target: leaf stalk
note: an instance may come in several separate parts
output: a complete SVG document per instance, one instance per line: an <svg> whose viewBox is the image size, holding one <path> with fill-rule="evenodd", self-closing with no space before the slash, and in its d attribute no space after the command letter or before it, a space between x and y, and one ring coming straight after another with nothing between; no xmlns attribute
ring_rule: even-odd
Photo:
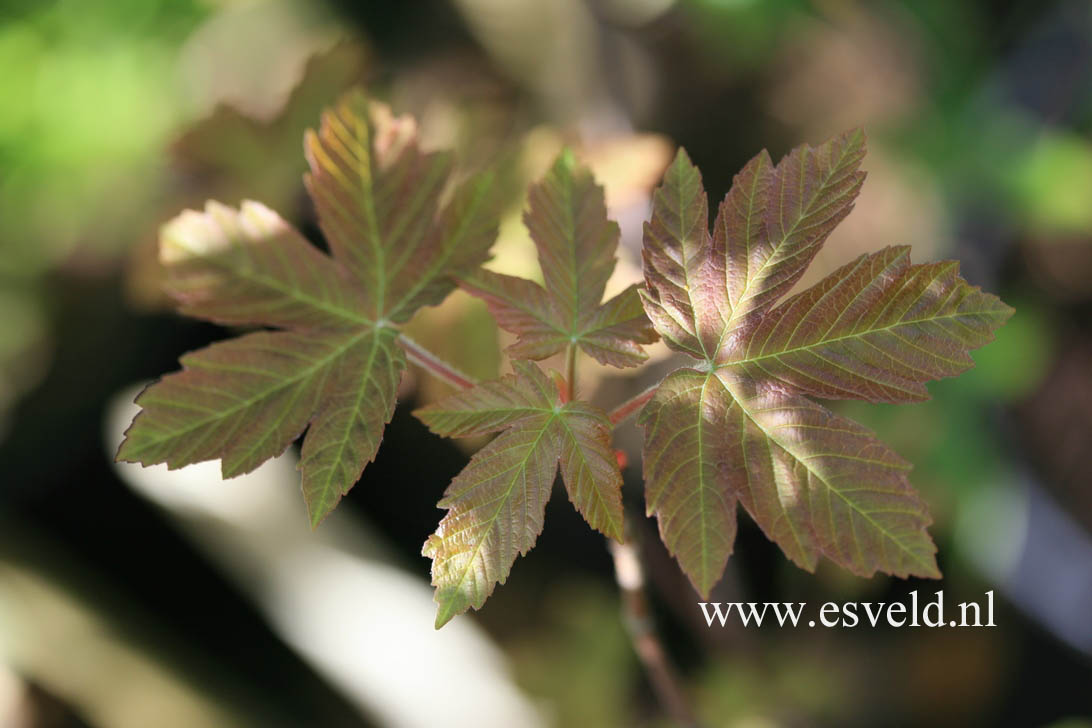
<svg viewBox="0 0 1092 728"><path fill-rule="evenodd" d="M568 393L566 400L571 401L575 398L576 390L576 360L577 348L572 342L567 346L566 357L566 378Z"/></svg>
<svg viewBox="0 0 1092 728"><path fill-rule="evenodd" d="M460 389L468 389L474 386L474 380L460 371L455 367L423 347L402 332L398 337L398 342L405 351L408 359L438 378Z"/></svg>
<svg viewBox="0 0 1092 728"><path fill-rule="evenodd" d="M649 387L637 395L616 407L609 413L608 418L613 426L619 425L639 410L652 399L659 384L658 383Z"/></svg>

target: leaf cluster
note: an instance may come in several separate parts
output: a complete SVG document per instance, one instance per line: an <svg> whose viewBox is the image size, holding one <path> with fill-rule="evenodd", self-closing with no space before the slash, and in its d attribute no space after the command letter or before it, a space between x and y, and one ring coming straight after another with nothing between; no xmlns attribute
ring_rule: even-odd
<svg viewBox="0 0 1092 728"><path fill-rule="evenodd" d="M866 429L812 399L912 402L927 398L926 381L957 374L973 364L967 352L988 342L1012 309L960 278L954 261L912 265L906 248L887 248L862 256L800 293L789 295L835 226L850 212L863 180L864 135L855 130L819 146L799 146L777 164L763 151L738 174L709 228L708 198L698 170L681 149L656 192L643 240L644 283L603 302L620 235L591 173L565 151L529 195L524 221L537 248L544 284L482 269L496 234L502 198L488 172L456 181L450 153L421 151L413 124L353 91L323 115L320 128L306 133L307 185L331 254L322 253L267 207L247 201L237 210L210 201L204 212L186 211L163 227L160 254L181 313L228 325L263 327L182 357L182 369L149 386L136 400L142 406L118 453L120 460L177 467L218 457L226 478L246 472L287 448L302 432L302 490L314 525L330 512L376 454L408 357L465 389L415 413L435 434L452 437L498 433L451 483L439 505L448 511L422 551L433 560L439 626L470 607L479 608L542 531L545 505L559 471L569 499L592 527L619 541L623 538L622 477L611 443L611 428L627 413L641 409L646 511L657 518L663 541L702 595L718 581L732 550L739 504L794 563L812 571L823 556L853 572L939 577L926 506L907 480L910 466ZM440 303L457 285L485 301L500 326L516 334L510 375L474 385L406 339L399 329L421 307ZM575 396L574 370L549 374L534 362L563 352L617 367L637 367L657 336L690 361L610 415Z"/></svg>

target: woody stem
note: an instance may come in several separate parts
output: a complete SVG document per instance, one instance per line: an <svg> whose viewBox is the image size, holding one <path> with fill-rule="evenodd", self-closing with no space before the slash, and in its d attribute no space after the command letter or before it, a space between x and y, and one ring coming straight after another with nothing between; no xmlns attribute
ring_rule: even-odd
<svg viewBox="0 0 1092 728"><path fill-rule="evenodd" d="M634 542L632 533L628 533L625 543L608 542L613 559L616 579L622 593L622 609L624 622L635 651L645 669L647 675L660 704L671 719L680 726L688 728L697 725L679 681L677 674L664 647L649 611L648 597L645 588L644 568L638 547Z"/></svg>

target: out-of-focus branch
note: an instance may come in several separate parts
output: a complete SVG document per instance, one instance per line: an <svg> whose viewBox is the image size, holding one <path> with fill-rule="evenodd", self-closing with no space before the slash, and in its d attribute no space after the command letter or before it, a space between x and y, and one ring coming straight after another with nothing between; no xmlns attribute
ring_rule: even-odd
<svg viewBox="0 0 1092 728"><path fill-rule="evenodd" d="M636 545L627 537L627 542L622 544L610 540L609 546L613 559L616 580L622 592L622 608L624 621L635 650L644 667L659 700L666 712L676 723L687 728L696 728L697 724L681 687L674 669L656 631L650 615L645 585L644 571Z"/></svg>

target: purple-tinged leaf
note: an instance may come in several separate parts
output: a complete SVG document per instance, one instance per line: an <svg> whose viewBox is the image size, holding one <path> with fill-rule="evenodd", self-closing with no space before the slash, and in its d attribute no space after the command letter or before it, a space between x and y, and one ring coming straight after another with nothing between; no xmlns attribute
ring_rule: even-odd
<svg viewBox="0 0 1092 728"><path fill-rule="evenodd" d="M865 428L795 393L721 369L714 377L722 388L719 394L733 402L729 459L736 466L728 469L730 488L767 535L781 546L790 559L812 571L820 554L861 577L880 571L903 577L911 575L940 578L934 555L936 550L925 529L931 521L924 504L907 479L910 466Z"/></svg>
<svg viewBox="0 0 1092 728"><path fill-rule="evenodd" d="M491 175L477 175L459 186L445 209L438 211L439 200L451 172L451 156L446 153L422 153L417 146L415 124L408 118L393 119L383 107L371 104L361 91L348 93L334 108L324 113L319 131L307 131L305 148L311 171L306 180L324 233L335 257L359 278L368 297L367 313L374 319L402 323L420 307L438 303L454 288L453 275L468 273L484 261L497 232L498 200Z"/></svg>
<svg viewBox="0 0 1092 728"><path fill-rule="evenodd" d="M618 461L611 445L611 426L605 414L597 408L579 401L564 403L554 422L561 438L560 472L570 500L588 523L608 537L620 542L623 538L623 509L621 497L622 480Z"/></svg>
<svg viewBox="0 0 1092 728"><path fill-rule="evenodd" d="M708 228L708 204L700 173L681 148L665 174L663 184L654 193L651 220L645 224L643 255L646 289L642 292L645 309L655 328L670 347L699 358L712 359L730 312L725 285L725 261L713 255L713 243Z"/></svg>
<svg viewBox="0 0 1092 728"><path fill-rule="evenodd" d="M582 316L600 305L606 284L616 264L615 253L619 237L619 228L615 222L608 220L602 188L597 185L588 169L577 166L571 152L565 150L558 158L543 180L529 190L529 208L522 217L537 250L546 289L555 303L562 320L573 330Z"/></svg>
<svg viewBox="0 0 1092 728"><path fill-rule="evenodd" d="M736 532L736 497L727 481L727 470L738 465L731 460L729 418L733 403L724 397L712 374L681 368L669 375L658 388L654 397L640 414L639 423L646 429L643 461L647 515L657 517L662 540L701 595L707 595L721 577L732 550Z"/></svg>
<svg viewBox="0 0 1092 728"><path fill-rule="evenodd" d="M179 303L179 310L186 315L230 325L257 325L308 328L352 327L369 323L363 312L363 297L353 285L345 269L312 246L273 211L256 202L244 202L239 211L210 200L203 213L187 210L166 224L160 233L160 258L167 271L166 289Z"/></svg>
<svg viewBox="0 0 1092 728"><path fill-rule="evenodd" d="M440 628L456 615L483 605L497 583L505 583L516 556L526 554L533 546L542 530L545 508L556 475L560 446L557 430L550 426L550 415L538 415L524 422L521 427L504 432L477 453L450 485L438 505L448 510L434 534L427 539L421 554L432 559L432 582L436 589L435 600L438 606L436 627Z"/></svg>
<svg viewBox="0 0 1092 728"><path fill-rule="evenodd" d="M385 427L393 415L399 382L406 365L404 353L396 342L398 332L389 328L382 328L360 338L334 362L322 393L321 402L301 449L302 488L313 525L319 523L337 504L359 478L365 466L375 458Z"/></svg>
<svg viewBox="0 0 1092 728"><path fill-rule="evenodd" d="M735 505L737 501L797 565L812 571L821 555L864 577L879 571L901 576L938 576L926 507L908 483L908 465L864 428L807 399L804 395L897 402L926 399L925 381L957 374L972 365L968 350L987 344L1012 309L959 278L954 261L910 266L906 248L890 248L859 258L804 292L774 305L796 283L835 225L849 213L864 176L857 170L864 152L864 135L856 130L816 147L801 146L773 168L765 152L756 157L737 175L709 236L700 174L681 150L655 197L652 219L645 229L645 309L667 343L701 361L700 369L682 369L666 377L642 413L647 511L658 518L662 538L700 593L707 595L722 573L735 536Z"/></svg>
<svg viewBox="0 0 1092 728"><path fill-rule="evenodd" d="M506 350L513 358L540 360L562 351L569 343L569 336L558 322L561 318L549 293L535 281L482 269L460 281L460 287L485 302L500 328L519 334L519 339Z"/></svg>
<svg viewBox="0 0 1092 728"><path fill-rule="evenodd" d="M226 478L246 472L283 450L308 427L301 452L302 487L313 525L322 520L353 485L375 455L394 408L398 384L406 362L393 324L407 320L418 307L438 302L455 286L453 276L476 268L485 257L496 231L497 210L489 176L476 177L458 187L443 210L437 209L451 166L446 153L424 154L418 150L413 122L392 118L382 107L371 106L360 92L352 92L324 116L321 131L307 133L307 154L313 170L307 181L334 256L323 255L269 209L248 201L238 211L210 202L204 213L187 211L163 227L159 256L167 269L168 287L184 313L228 324L274 326L285 330L249 334L182 357L183 371L163 378L138 397L142 410L127 432L117 458L147 464L166 462L172 468L219 457Z"/></svg>
<svg viewBox="0 0 1092 728"><path fill-rule="evenodd" d="M746 165L734 178L732 187L719 208L714 227L712 257L717 262L718 272L723 265L728 305L723 307L731 311L735 318L743 319L747 313L745 304L741 302L753 275L751 268L752 259L760 267L762 263L762 252L767 240L767 227L766 216L771 184L775 177L775 170L767 152L763 150ZM715 295L719 296L723 294L719 289Z"/></svg>
<svg viewBox="0 0 1092 728"><path fill-rule="evenodd" d="M418 409L414 413L433 433L447 437L462 437L497 432L517 424L522 420L536 416L553 414L558 395L555 385L534 365L524 362L514 362L514 373L495 380L479 383L472 388L457 392L434 404Z"/></svg>
<svg viewBox="0 0 1092 728"><path fill-rule="evenodd" d="M859 166L865 154L865 135L858 129L843 134L817 147L804 145L795 149L777 164L769 180L764 211L764 234L742 246L747 253L745 274L732 316L739 321L752 311L765 309L786 293L799 280L833 229L850 213L865 176ZM738 267L744 261L734 261Z"/></svg>
<svg viewBox="0 0 1092 728"><path fill-rule="evenodd" d="M516 557L526 553L534 544L542 528L544 508L559 467L571 501L591 526L620 541L622 537L621 475L610 445L610 424L603 412L580 402L562 402L557 387L534 363L515 361L515 374L478 385L417 411L416 415L437 434L459 436L504 431L476 455L449 487L439 505L449 511L424 547L423 554L433 559L433 582L438 606L437 627L470 608L481 608L496 584L504 582Z"/></svg>
<svg viewBox="0 0 1092 728"><path fill-rule="evenodd" d="M803 392L825 398L849 398L880 402L911 402L929 398L923 382L957 375L974 365L967 351L992 341L994 331L1012 314L1012 309L990 294L966 283L958 274L958 263L951 261L911 266L908 247L898 247L863 256L838 270L808 290L772 309L721 362L754 378L773 377Z"/></svg>
<svg viewBox="0 0 1092 728"><path fill-rule="evenodd" d="M459 282L466 291L484 300L501 327L518 335L518 340L508 351L515 358L544 359L574 344L601 363L619 367L636 366L647 358L640 345L654 342L656 336L633 288L601 304L606 283L614 268L619 232L617 225L607 218L603 192L587 169L576 165L570 152L563 152L541 183L531 187L529 208L523 219L536 245L546 287L530 281L481 269Z"/></svg>
<svg viewBox="0 0 1092 728"><path fill-rule="evenodd" d="M638 285L632 285L597 308L585 313L580 322L580 328L583 332L580 341L581 349L601 363L621 368L634 365L648 358L640 345L651 343L655 340L654 331L644 311Z"/></svg>

